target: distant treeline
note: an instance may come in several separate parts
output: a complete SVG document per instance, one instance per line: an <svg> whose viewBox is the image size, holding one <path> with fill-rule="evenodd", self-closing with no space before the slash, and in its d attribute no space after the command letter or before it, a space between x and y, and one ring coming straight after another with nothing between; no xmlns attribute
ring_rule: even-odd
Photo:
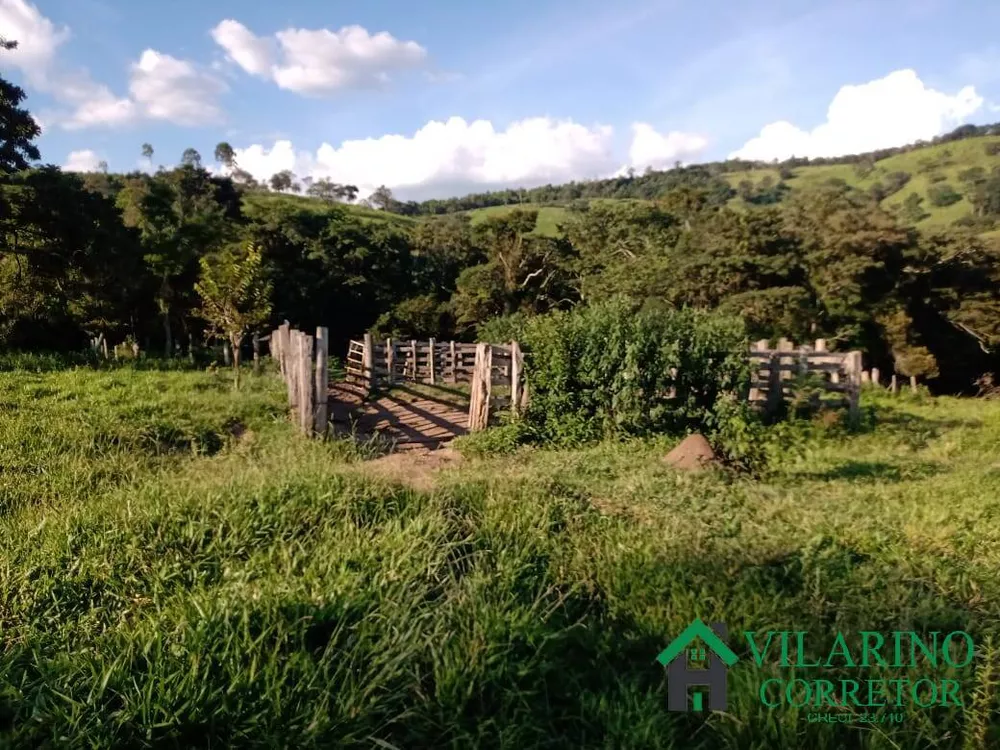
<svg viewBox="0 0 1000 750"><path fill-rule="evenodd" d="M628 174L608 179L576 182L525 189L511 189L471 194L459 197L427 200L422 202L381 199L380 207L404 215L438 215L494 206L515 205L526 203L545 205L564 205L573 201L600 198L654 199L677 187L694 187L708 189L714 202L723 203L737 193L722 176L729 173L769 168L785 171L800 167L813 165L864 164L931 145L956 141L979 136L1000 134L1000 123L986 125L963 125L950 132L927 141L919 141L909 145L844 156L820 158L793 158L779 162L761 162L733 159L717 162L687 166L676 165L671 170L648 170L642 174Z"/></svg>

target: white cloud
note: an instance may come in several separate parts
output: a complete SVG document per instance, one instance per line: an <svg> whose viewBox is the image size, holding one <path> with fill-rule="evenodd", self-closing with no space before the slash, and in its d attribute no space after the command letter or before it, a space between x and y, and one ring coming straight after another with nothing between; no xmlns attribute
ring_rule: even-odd
<svg viewBox="0 0 1000 750"><path fill-rule="evenodd" d="M414 41L400 41L387 32L371 33L357 25L347 26L337 31L326 29L311 30L290 28L277 32L273 39L259 37L238 21L226 18L212 30L212 37L226 52L228 58L250 74L271 79L282 88L306 95L328 95L342 89L379 86L387 82L391 72L416 68L425 62L427 51Z"/></svg>
<svg viewBox="0 0 1000 750"><path fill-rule="evenodd" d="M34 85L44 81L50 64L54 58L58 47L69 38L70 33L68 28L58 28L34 6L22 0L0 0L0 37L18 43L16 50L4 53L4 60L21 69Z"/></svg>
<svg viewBox="0 0 1000 750"><path fill-rule="evenodd" d="M61 126L71 130L97 126L115 127L143 120L160 120L183 126L193 126L216 123L224 118L218 101L227 88L224 82L189 61L179 59L152 49L146 49L130 68L129 97L118 97L106 86L94 82L84 75L63 79L60 89L54 93L64 102L74 105L72 113L62 119Z"/></svg>
<svg viewBox="0 0 1000 750"><path fill-rule="evenodd" d="M87 149L83 150L73 151L68 155L67 160L62 169L69 172L94 172L99 171L102 165L102 159L92 150Z"/></svg>
<svg viewBox="0 0 1000 750"><path fill-rule="evenodd" d="M272 62L273 52L270 40L258 38L248 29L236 20L226 19L221 22L212 30L211 34L216 43L223 47L230 59L250 74L259 76L268 77Z"/></svg>
<svg viewBox="0 0 1000 750"><path fill-rule="evenodd" d="M845 85L838 92L829 106L826 122L807 132L786 121L774 122L764 127L758 135L729 157L765 161L792 157L827 157L868 151L907 144L939 135L961 124L982 107L983 99L972 86L966 86L952 96L927 87L912 69L894 71L883 78L859 85Z"/></svg>
<svg viewBox="0 0 1000 750"><path fill-rule="evenodd" d="M142 54L138 62L133 65L129 89L133 99L147 118L169 121L181 125L195 125L217 122L223 117L217 100L227 87L218 79L198 69L194 64L147 48Z"/></svg>
<svg viewBox="0 0 1000 750"><path fill-rule="evenodd" d="M131 66L128 97L117 96L105 85L94 81L85 70L72 70L58 60L58 49L70 36L69 29L57 27L34 6L23 0L0 0L0 37L18 41L18 48L9 54L11 63L23 71L30 86L50 94L71 111L51 115L48 119L67 129L77 129L96 126L119 126L144 119L163 120L180 125L194 125L217 122L222 118L217 98L227 89L223 82L194 64L151 49L145 50L138 61Z"/></svg>
<svg viewBox="0 0 1000 750"><path fill-rule="evenodd" d="M611 175L620 162L613 152L613 128L601 125L587 126L571 121L539 117L520 120L500 131L486 120L467 121L455 116L444 122L430 121L411 136L393 134L360 140L345 141L338 146L323 143L315 153L297 151L290 140L277 140L270 149L259 144L235 149L237 164L260 181L288 168L300 177L329 178L336 182L358 185L362 198L384 183L403 198L414 199L458 194L471 191L601 178ZM673 132L663 136L644 123L633 126L632 157L637 167L668 165L703 148L706 140L700 136Z"/></svg>
<svg viewBox="0 0 1000 750"><path fill-rule="evenodd" d="M644 169L648 167L655 169L671 168L676 161L686 162L701 154L708 144L708 140L703 135L673 131L664 135L656 131L651 125L644 123L636 123L632 125L633 137L629 152L629 164L636 169Z"/></svg>

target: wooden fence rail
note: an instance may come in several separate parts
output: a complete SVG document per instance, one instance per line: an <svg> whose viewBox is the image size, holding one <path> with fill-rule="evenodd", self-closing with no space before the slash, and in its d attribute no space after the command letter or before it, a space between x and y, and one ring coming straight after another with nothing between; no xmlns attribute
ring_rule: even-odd
<svg viewBox="0 0 1000 750"><path fill-rule="evenodd" d="M370 395L377 390L408 382L433 385L462 384L470 385L469 431L483 430L490 421L492 386L509 386L510 396L501 400L516 414L527 405L528 386L524 379L523 355L517 342L495 344L402 340L375 341L371 335L349 343L345 365L347 379ZM879 371L863 372L860 351L829 352L824 340L798 347L782 338L773 349L766 340L755 342L748 353L754 372L748 399L774 411L791 395L795 377L811 374L821 390L837 395L856 416L863 381L878 383ZM286 384L289 402L296 423L305 434L325 436L328 428L327 396L328 378L328 330L324 327L317 327L315 337L284 325L259 340L267 342ZM499 406L502 402L494 398L492 405Z"/></svg>
<svg viewBox="0 0 1000 750"><path fill-rule="evenodd" d="M840 352L829 352L825 340L817 339L814 345L796 347L789 339L779 339L776 349L769 348L769 342L764 340L753 343L749 355L754 370L749 397L752 402L763 402L767 411L772 412L778 409L784 400L792 394L793 381L798 376L813 375L821 390L842 395L841 400L846 402L852 416L856 416L859 409L859 399L862 381L862 356L860 351Z"/></svg>
<svg viewBox="0 0 1000 750"><path fill-rule="evenodd" d="M292 328L286 323L266 337L272 358L276 360L287 389L288 399L295 423L305 435L326 436L328 426L327 398L329 377L328 372L328 356L329 336L327 327L317 327L315 337Z"/></svg>

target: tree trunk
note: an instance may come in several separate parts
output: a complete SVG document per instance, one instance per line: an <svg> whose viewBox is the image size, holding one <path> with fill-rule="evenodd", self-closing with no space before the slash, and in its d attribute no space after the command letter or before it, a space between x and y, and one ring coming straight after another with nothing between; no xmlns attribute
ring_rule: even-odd
<svg viewBox="0 0 1000 750"><path fill-rule="evenodd" d="M242 337L230 336L230 343L232 352L232 363L234 370L234 384L237 391L240 387L240 369L241 349Z"/></svg>
<svg viewBox="0 0 1000 750"><path fill-rule="evenodd" d="M163 319L165 339L165 353L167 358L171 358L173 354L173 341L169 310L165 310L163 313Z"/></svg>

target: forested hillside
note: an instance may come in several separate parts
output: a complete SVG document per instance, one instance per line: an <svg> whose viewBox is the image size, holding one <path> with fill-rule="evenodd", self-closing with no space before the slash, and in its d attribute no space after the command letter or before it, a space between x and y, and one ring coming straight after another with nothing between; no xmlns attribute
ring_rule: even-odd
<svg viewBox="0 0 1000 750"><path fill-rule="evenodd" d="M567 201L561 211L492 208L486 215L403 216L500 205L501 194L401 205L384 189L371 198L382 210L351 205L357 188L325 182L305 188L314 198L267 191L242 172L224 143L215 152L233 177L211 174L193 149L185 152L177 166L152 173L70 175L43 163L33 144L39 130L22 104L25 92L0 79L0 317L0 346L10 349L80 349L100 333L113 342L133 340L145 351L197 357L210 329L198 283L216 268L233 304L240 303L242 265L258 257L269 294L261 329L285 319L298 326L329 325L334 351L366 330L405 337L475 337L482 324L502 316L527 315L621 295L655 305L719 308L744 316L751 338L785 336L799 340L824 337L841 347L858 346L884 370L921 376L939 389L969 390L980 375L995 369L1000 336L1000 258L986 237L1000 212L1000 138L969 128L932 146L814 163L704 165L592 183L523 191L518 198L536 202ZM271 181L280 191L299 189L288 174Z"/></svg>

